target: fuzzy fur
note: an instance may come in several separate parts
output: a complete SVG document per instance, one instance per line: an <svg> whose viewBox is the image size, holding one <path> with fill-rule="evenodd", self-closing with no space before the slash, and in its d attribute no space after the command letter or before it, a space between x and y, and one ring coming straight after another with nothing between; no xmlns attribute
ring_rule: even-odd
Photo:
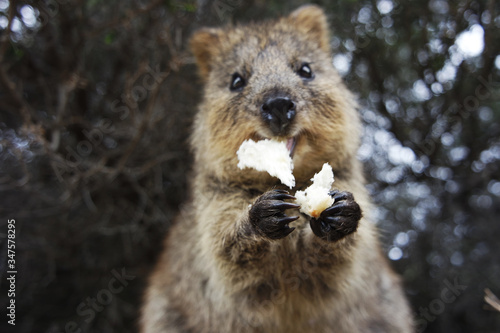
<svg viewBox="0 0 500 333"><path fill-rule="evenodd" d="M191 141L195 159L190 199L182 209L165 242L165 248L149 282L142 311L141 332L277 332L412 332L411 315L398 279L390 269L381 251L373 222L369 220L371 208L362 173L362 167L355 157L359 143L360 123L354 98L332 66L326 17L321 9L315 6L305 6L298 9L288 16L274 21L200 30L192 37L191 46L205 84L204 97L197 116ZM286 214L301 216L289 225L296 228L290 235L278 240L271 240L260 233L249 221L249 206L264 193L273 188L285 188L279 181L262 172L238 169L236 151L245 139L273 138L273 134L260 116L260 107L265 100L284 93L296 102L297 114L286 136L298 138L293 158L297 185L293 191L307 187L310 179L326 161L334 168L336 189L351 192L364 213L356 231L337 241L327 241L316 236L311 230L308 217L291 208ZM241 73L248 82L241 92L230 91L231 76L236 72ZM312 80L305 81L296 74L302 63L309 63L314 75Z"/></svg>

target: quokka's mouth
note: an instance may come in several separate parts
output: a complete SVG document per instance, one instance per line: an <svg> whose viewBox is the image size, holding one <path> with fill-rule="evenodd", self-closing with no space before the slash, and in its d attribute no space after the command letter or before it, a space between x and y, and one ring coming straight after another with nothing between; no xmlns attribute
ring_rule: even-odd
<svg viewBox="0 0 500 333"><path fill-rule="evenodd" d="M285 142L287 150L288 150L290 157L294 158L293 157L296 147L298 139L298 136L290 137L285 139L283 138L279 138L256 134L250 138L256 141L265 140L274 140L282 142Z"/></svg>
<svg viewBox="0 0 500 333"><path fill-rule="evenodd" d="M296 137L290 137L292 138L288 138L286 142L286 147L288 150L291 157L293 157L293 156L295 149L297 141Z"/></svg>

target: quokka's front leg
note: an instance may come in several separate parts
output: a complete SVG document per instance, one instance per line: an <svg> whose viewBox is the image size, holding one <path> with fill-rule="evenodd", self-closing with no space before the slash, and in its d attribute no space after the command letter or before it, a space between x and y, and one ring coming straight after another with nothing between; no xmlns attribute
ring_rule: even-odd
<svg viewBox="0 0 500 333"><path fill-rule="evenodd" d="M222 253L228 263L247 267L263 265L269 254L270 242L279 240L288 236L294 229L289 226L290 223L298 219L300 216L288 216L285 212L289 209L297 209L299 205L284 200L294 200L295 198L286 191L282 190L271 190L260 195L246 211L243 211L238 220L225 220L225 222L217 224L217 233L223 242L218 243L221 247L217 252ZM224 220L221 216L216 218Z"/></svg>

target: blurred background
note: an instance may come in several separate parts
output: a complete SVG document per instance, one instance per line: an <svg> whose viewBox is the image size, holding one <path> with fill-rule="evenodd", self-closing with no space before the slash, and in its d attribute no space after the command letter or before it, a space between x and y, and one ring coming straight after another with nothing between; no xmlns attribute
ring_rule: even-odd
<svg viewBox="0 0 500 333"><path fill-rule="evenodd" d="M0 172L1 310L0 332L136 332L138 310L146 279L160 250L162 240L186 195L186 175L193 161L186 141L202 88L186 42L195 28L276 17L290 12L304 1L225 0L46 0L32 1L0 0ZM405 290L414 311L418 332L500 332L500 312L494 310L494 296L490 296L490 306L484 301L485 288L500 297L500 1L490 0L359 0L311 1L323 7L331 20L333 63L358 98L365 127L359 158L365 162L368 187L378 207L376 213L384 249L394 268L404 278ZM16 326L7 325L7 256L7 220L16 220Z"/></svg>

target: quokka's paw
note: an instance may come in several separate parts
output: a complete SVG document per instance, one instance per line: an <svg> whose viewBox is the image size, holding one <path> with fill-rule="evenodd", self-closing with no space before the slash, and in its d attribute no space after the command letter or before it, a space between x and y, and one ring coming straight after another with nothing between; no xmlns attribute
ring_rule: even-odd
<svg viewBox="0 0 500 333"><path fill-rule="evenodd" d="M333 191L329 193L335 200L331 207L325 209L317 219L311 217L310 224L311 228L315 235L327 241L337 241L350 234L356 231L358 223L362 216L361 209L354 199L352 193L346 192Z"/></svg>
<svg viewBox="0 0 500 333"><path fill-rule="evenodd" d="M261 195L250 208L249 215L250 223L262 234L268 238L273 239L280 239L285 237L291 233L295 228L291 228L288 224L298 219L300 216L287 216L284 212L285 210L300 207L299 205L292 203L286 202L283 200L292 200L296 199L285 190L271 190Z"/></svg>

